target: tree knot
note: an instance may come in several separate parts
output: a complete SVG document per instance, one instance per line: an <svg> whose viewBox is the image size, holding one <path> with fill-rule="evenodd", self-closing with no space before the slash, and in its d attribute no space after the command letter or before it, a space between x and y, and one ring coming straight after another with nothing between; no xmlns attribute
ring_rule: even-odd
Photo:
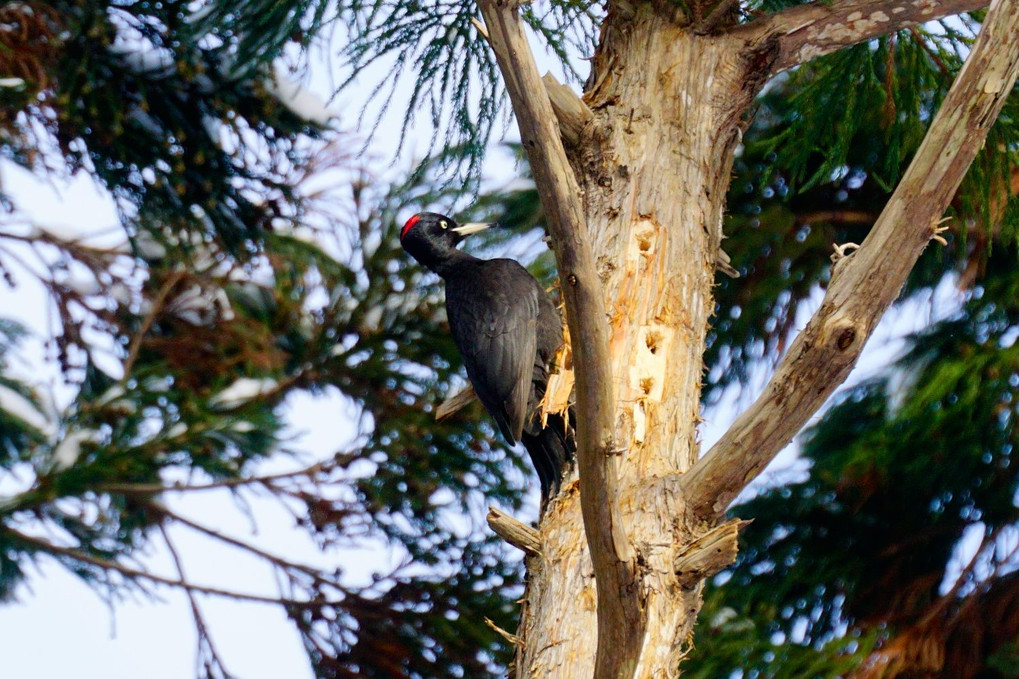
<svg viewBox="0 0 1019 679"><path fill-rule="evenodd" d="M858 339L865 337L865 333L861 331L858 323L852 319L847 317L834 318L828 327L826 334L829 345L831 345L840 352L844 353L854 348L859 344Z"/></svg>

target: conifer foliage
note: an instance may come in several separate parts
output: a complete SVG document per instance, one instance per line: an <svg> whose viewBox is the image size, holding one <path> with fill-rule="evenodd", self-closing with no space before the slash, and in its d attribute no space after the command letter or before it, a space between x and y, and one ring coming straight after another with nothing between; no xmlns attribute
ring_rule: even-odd
<svg viewBox="0 0 1019 679"><path fill-rule="evenodd" d="M308 47L327 17L303 3L24 3L7 3L0 11L3 116L0 125L4 158L58 184L76 173L88 173L114 201L120 223L110 232L95 235L33 219L22 195L4 195L0 264L10 291L42 290L50 320L40 337L25 329L23 310L5 308L0 333L0 601L28 599L34 564L57 561L110 602L172 588L188 592L199 637L199 675L228 676L230 662L219 655L201 607L208 596L281 605L299 630L314 669L322 676L487 676L505 662L501 637L475 621L485 617L508 627L520 572L502 545L479 529L485 500L519 508L524 486L518 458L488 444L492 433L472 408L438 424L432 414L437 398L459 384L455 349L444 333L440 288L401 255L395 226L398 215L455 199L431 183L427 167L396 187L379 186L343 148L350 145L283 56ZM191 514L188 497L213 493L243 513L250 502L275 502L325 555L314 563L279 552L250 535L222 532L216 518ZM188 579L191 554L177 546L179 535L190 532L238 549L240 565L257 559L271 566L279 584L275 595ZM334 398L337 409L334 453L314 460L293 445L283 416L299 392ZM372 584L352 586L338 567L344 548L368 542L398 556L392 570L380 565ZM40 343L57 370L25 371L22 353ZM177 572L150 568L152 549L169 550Z"/></svg>

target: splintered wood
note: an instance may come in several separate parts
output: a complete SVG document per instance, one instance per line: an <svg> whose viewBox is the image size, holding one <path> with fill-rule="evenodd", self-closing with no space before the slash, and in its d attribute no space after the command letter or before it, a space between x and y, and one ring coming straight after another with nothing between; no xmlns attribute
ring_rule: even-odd
<svg viewBox="0 0 1019 679"><path fill-rule="evenodd" d="M662 402L670 352L675 333L674 328L661 322L668 293L662 260L664 231L653 217L644 216L635 223L623 266L623 276L626 281L614 307L612 346L613 356L627 359L624 368L627 379L620 397L629 411L632 427L629 438L638 445L646 440L649 423L653 424L655 406ZM654 284L652 294L642 296L630 295L630 287L642 280L651 280ZM636 333L635 341L628 340Z"/></svg>
<svg viewBox="0 0 1019 679"><path fill-rule="evenodd" d="M547 426L547 419L550 414L564 414L564 419L568 420L565 414L569 407L574 387L573 357L571 343L568 329L564 324L564 343L555 357L554 365L547 384L545 394L540 404L540 410L543 426Z"/></svg>
<svg viewBox="0 0 1019 679"><path fill-rule="evenodd" d="M734 562L738 551L737 542L739 531L751 522L738 519L732 519L711 529L707 533L696 539L679 552L675 560L674 566L679 584L683 587L692 587L706 578L719 572Z"/></svg>

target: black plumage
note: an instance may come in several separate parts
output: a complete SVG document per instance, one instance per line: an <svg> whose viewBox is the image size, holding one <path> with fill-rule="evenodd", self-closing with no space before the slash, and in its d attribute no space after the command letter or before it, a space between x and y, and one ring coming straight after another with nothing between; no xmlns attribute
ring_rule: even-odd
<svg viewBox="0 0 1019 679"><path fill-rule="evenodd" d="M448 217L434 213L422 213L410 218L401 230L401 244L410 255L444 280L447 312L451 333L465 364L468 376L480 401L496 422L503 436L512 444L522 440L539 475L543 498L548 498L558 490L561 474L575 452L572 424L559 415L550 415L543 427L538 409L545 392L553 359L563 342L562 321L552 301L536 280L516 261L509 259L482 260L458 250L457 246L464 236L486 228L488 224L458 224Z"/></svg>

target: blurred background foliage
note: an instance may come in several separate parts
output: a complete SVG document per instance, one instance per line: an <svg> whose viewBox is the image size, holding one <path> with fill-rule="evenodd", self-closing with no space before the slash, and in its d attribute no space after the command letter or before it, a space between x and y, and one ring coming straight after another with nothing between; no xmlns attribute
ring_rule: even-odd
<svg viewBox="0 0 1019 679"><path fill-rule="evenodd" d="M32 563L56 559L108 600L180 586L192 595L201 675L227 676L229 662L217 655L201 611L202 595L273 601L288 611L319 677L501 677L513 648L482 620L513 630L523 575L519 557L491 537L483 523L489 502L525 515L535 510L532 472L515 452L504 449L477 404L436 423L433 408L464 380L445 326L440 283L402 255L398 224L422 207L504 224L469 248L521 257L552 288L555 262L539 244L543 214L516 149L522 179L507 185L481 181L481 161L506 107L490 55L471 23L474 4L338 3L221 0L214 2L18 2L0 7L0 151L5 160L57 182L85 172L108 191L117 208L118 233L96 240L30 219L14 195L1 195L0 267L10 290L41 286L51 311L44 357L58 367L56 386L18 367L28 336L19 309L5 309L0 324L0 600L24 599ZM896 361L846 391L802 439L796 475L763 484L731 511L754 522L743 535L739 561L710 585L686 674L704 677L1006 677L1019 675L1016 475L1011 460L1019 369L1016 363L1016 101L1013 96L953 204L949 244L929 247L902 294L901 315L947 288L952 307L906 339ZM707 417L759 384L796 330L797 315L828 281L832 243L861 242L914 152L982 17L978 14L909 30L836 54L776 79L762 95L734 166L724 246L741 278L719 278L704 390ZM399 68L386 68L376 112L406 104L405 122L431 123L430 157L404 178L384 182L349 150L357 145L300 86L308 49L336 32L342 35L346 93L364 85L375 63L395 64L418 78L406 102L400 101ZM180 562L169 527L219 539L271 565L280 583L276 597L213 588L148 569L144 550L162 543ZM187 513L189 494L225 491L237 502L278 502L327 557L330 567L309 566ZM528 6L525 17L570 73L572 55L591 53L599 8L569 2ZM334 453L317 460L290 445L283 412L298 393L330 396L338 402ZM364 586L344 578L342 551L369 543L384 545L401 557ZM744 18L788 3L751 3Z"/></svg>

